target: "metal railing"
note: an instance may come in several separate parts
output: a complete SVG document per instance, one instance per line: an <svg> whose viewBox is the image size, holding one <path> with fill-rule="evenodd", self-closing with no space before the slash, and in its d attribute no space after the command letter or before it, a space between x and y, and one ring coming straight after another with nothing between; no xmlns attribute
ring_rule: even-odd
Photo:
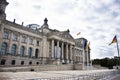
<svg viewBox="0 0 120 80"><path fill-rule="evenodd" d="M116 75L120 74L120 71L119 70L115 70L113 71L99 72L94 73L90 73L82 75L74 75L76 74L69 76L55 77L46 78L42 78L30 79L28 80L108 80L112 77Z"/></svg>

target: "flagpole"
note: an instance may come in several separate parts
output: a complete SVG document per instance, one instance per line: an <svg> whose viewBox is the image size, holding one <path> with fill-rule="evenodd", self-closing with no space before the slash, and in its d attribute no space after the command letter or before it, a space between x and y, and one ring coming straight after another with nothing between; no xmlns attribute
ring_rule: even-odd
<svg viewBox="0 0 120 80"><path fill-rule="evenodd" d="M116 37L117 42L116 40L116 42L118 55L119 64L117 65L120 65L120 59L119 54L119 50L118 41ZM117 38L117 35L116 36Z"/></svg>
<svg viewBox="0 0 120 80"><path fill-rule="evenodd" d="M119 58L119 50L118 41L117 39L117 43L116 41L117 45L118 56Z"/></svg>

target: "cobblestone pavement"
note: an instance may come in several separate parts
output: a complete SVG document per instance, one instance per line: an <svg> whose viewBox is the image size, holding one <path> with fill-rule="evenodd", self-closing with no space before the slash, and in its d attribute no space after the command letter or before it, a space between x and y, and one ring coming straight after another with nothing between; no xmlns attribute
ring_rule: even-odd
<svg viewBox="0 0 120 80"><path fill-rule="evenodd" d="M0 72L0 80L24 80L28 79L26 80L31 79L32 80L41 78L45 78L58 77L67 77L81 75L86 75L94 73L98 73L100 75L102 73L104 73L112 70L104 69L106 70L83 70L79 71L81 70L67 71L47 71L33 72Z"/></svg>

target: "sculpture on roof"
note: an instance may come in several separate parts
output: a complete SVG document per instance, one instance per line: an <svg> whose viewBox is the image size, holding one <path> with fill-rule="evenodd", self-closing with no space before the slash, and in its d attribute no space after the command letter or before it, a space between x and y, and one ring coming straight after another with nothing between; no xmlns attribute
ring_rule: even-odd
<svg viewBox="0 0 120 80"><path fill-rule="evenodd" d="M44 28L48 28L49 27L47 18L44 19L44 24L40 27L43 29Z"/></svg>
<svg viewBox="0 0 120 80"><path fill-rule="evenodd" d="M6 16L5 11L6 7L8 4L9 3L5 0L0 0L0 19L6 19Z"/></svg>

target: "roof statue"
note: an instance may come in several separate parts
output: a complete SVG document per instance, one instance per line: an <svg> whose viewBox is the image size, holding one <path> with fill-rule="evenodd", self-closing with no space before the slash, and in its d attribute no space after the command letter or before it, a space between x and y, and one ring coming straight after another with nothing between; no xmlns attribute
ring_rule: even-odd
<svg viewBox="0 0 120 80"><path fill-rule="evenodd" d="M0 0L0 19L4 19L2 20L6 19L6 16L5 11L6 7L9 3L5 0Z"/></svg>

